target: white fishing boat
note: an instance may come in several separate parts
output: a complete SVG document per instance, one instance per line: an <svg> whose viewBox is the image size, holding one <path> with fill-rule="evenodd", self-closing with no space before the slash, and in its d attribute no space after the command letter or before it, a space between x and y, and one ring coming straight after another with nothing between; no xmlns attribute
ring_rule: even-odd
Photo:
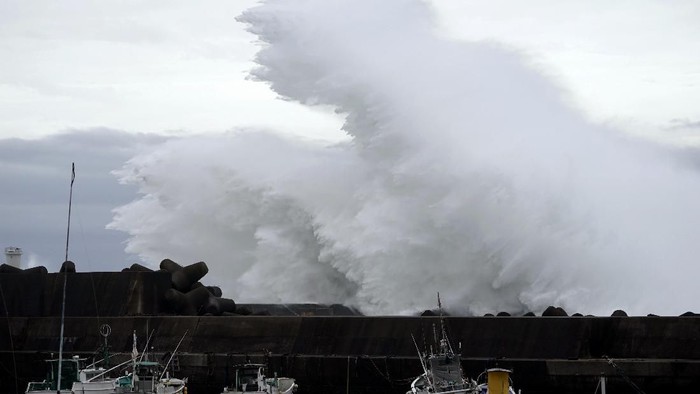
<svg viewBox="0 0 700 394"><path fill-rule="evenodd" d="M466 393L471 394L479 393L476 382L465 377L461 365L459 357L453 351L443 326L442 332L442 336L439 340L439 347L437 352L419 353L424 372L423 374L414 379L411 385L411 390L406 393L408 394L449 393L458 394Z"/></svg>
<svg viewBox="0 0 700 394"><path fill-rule="evenodd" d="M168 368L179 347L187 333L187 330L178 344L164 367L160 363L148 360L148 354L145 349L147 349L150 337L143 352L139 357L136 344L137 339L135 331L133 335L132 360L131 371L116 379L114 383L114 393L138 393L177 394L186 392L187 379L174 378L169 375Z"/></svg>
<svg viewBox="0 0 700 394"><path fill-rule="evenodd" d="M72 390L73 394L91 394L146 393L170 394L185 393L187 380L171 377L166 370L173 356L164 367L158 362L150 361L145 350L140 356L136 347L137 338L134 331L132 354L130 359L109 369L98 367L94 364L79 370L79 380L73 383ZM115 378L108 377L110 373L118 369L123 369L127 369L123 375Z"/></svg>
<svg viewBox="0 0 700 394"><path fill-rule="evenodd" d="M170 377L166 372L163 376L163 367L160 363L151 361L134 361L132 370L117 378L102 378L104 374L110 371L99 368L95 369L84 369L80 371L80 379L74 382L71 391L74 394L90 394L145 393L171 394L184 393L185 391L187 380Z"/></svg>
<svg viewBox="0 0 700 394"><path fill-rule="evenodd" d="M296 391L298 386L293 378L275 376L271 378L267 377L266 366L263 364L257 364L250 363L233 366L234 376L234 384L224 388L223 393L235 394L242 393L256 393L279 394L290 394Z"/></svg>
<svg viewBox="0 0 700 394"><path fill-rule="evenodd" d="M137 361L135 364L135 369L126 375L116 379L112 393L149 393L168 394L185 393L187 379L181 379L170 377L167 373L163 377L163 367L159 362L145 361Z"/></svg>
<svg viewBox="0 0 700 394"><path fill-rule="evenodd" d="M96 352L101 358L97 360L93 359L92 363L86 366L82 366L78 371L78 380L73 382L71 390L72 394L99 393L109 393L114 391L114 385L115 379L112 374L129 362L124 362L115 366L109 366L112 356L109 351L108 338L111 333L111 327L107 324L102 324L99 330L100 334L104 339L104 343Z"/></svg>
<svg viewBox="0 0 700 394"><path fill-rule="evenodd" d="M447 334L442 313L440 298L438 293L438 307L440 315L440 331L438 335L437 329L433 326L434 340L437 345L437 353L430 347L430 351L421 352L414 338L414 342L423 368L423 374L414 379L411 384L411 390L405 394L432 394L437 393L460 394L516 394L510 384L510 371L497 368L486 370L486 382L479 384L475 381L464 376L459 354L455 354Z"/></svg>
<svg viewBox="0 0 700 394"><path fill-rule="evenodd" d="M82 394L91 393L95 394L102 393L116 393L117 381L119 378L112 377L112 373L130 363L133 363L134 360L129 360L110 368L99 367L94 363L78 371L78 380L73 382L71 390L72 394Z"/></svg>
<svg viewBox="0 0 700 394"><path fill-rule="evenodd" d="M57 393L90 394L148 393L167 394L185 393L187 379L172 378L167 371L167 367L172 359L164 366L157 362L149 361L145 352L139 355L136 349L136 337L134 333L134 346L132 351L131 358L110 368L102 366L109 356L107 355L102 359L87 366L87 359L76 356L61 360L62 377L59 391L57 375L59 359L50 359L45 361L49 364L47 377L43 381L29 382L25 394ZM126 367L128 370L119 377L111 377L114 371L123 371Z"/></svg>
<svg viewBox="0 0 700 394"><path fill-rule="evenodd" d="M42 381L29 382L25 393L31 394L50 393L58 393L56 392L77 394L92 393L115 393L115 384L116 378L112 378L108 377L108 373L125 364L125 362L110 369L105 369L101 367L97 367L93 364L86 366L87 359L74 356L71 359L62 359L62 371L61 388L58 390L57 372L58 368L58 359L50 359L45 361L49 364L47 377Z"/></svg>

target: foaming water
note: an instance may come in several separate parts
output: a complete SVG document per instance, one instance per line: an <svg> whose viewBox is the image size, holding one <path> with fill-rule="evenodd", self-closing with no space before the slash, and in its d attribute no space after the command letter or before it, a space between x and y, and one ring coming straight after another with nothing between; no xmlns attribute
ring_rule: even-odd
<svg viewBox="0 0 700 394"><path fill-rule="evenodd" d="M204 259L210 267L209 281L216 279L227 295L241 302L314 302L354 304L367 314L410 313L432 307L438 290L455 313L540 312L549 305L559 305L569 311L604 315L621 308L632 314L675 314L698 308L699 244L695 230L700 223L700 177L657 148L589 123L563 103L562 91L537 72L529 69L518 55L490 45L449 41L434 32L431 11L421 2L408 0L376 1L268 1L238 17L264 43L255 60L261 66L251 73L285 98L309 105L331 106L344 116L349 142L327 146L291 140L271 132L245 132L170 141L149 154L135 157L118 174L124 182L138 183L143 197L116 210L111 227L130 233L127 250L155 265L166 256L186 264Z"/></svg>

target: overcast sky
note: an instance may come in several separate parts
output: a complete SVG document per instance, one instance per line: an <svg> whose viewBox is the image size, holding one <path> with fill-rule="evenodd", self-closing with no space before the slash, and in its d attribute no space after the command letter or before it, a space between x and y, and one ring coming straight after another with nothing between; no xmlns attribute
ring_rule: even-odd
<svg viewBox="0 0 700 394"><path fill-rule="evenodd" d="M245 79L255 52L254 37L233 19L256 1L210 1L195 4L189 1L110 2L98 1L39 1L3 0L0 5L0 137L36 137L76 128L107 127L133 132L206 132L227 130L237 126L260 125L314 137L339 138L329 130L337 127L338 121L334 116L276 99L265 85ZM499 41L529 55L533 64L570 89L573 102L594 119L613 122L630 131L652 133L660 129L676 131L669 139L688 138L692 133L681 133L683 126L698 126L700 117L700 39L700 5L694 1L591 1L583 2L553 1L472 1L444 0L431 2L444 33L457 39Z"/></svg>
<svg viewBox="0 0 700 394"><path fill-rule="evenodd" d="M188 1L40 1L2 0L0 6L0 174L2 180L0 246L19 246L25 250L24 260L57 268L64 254L70 162L76 161L77 171L72 239L76 239L75 261L89 264L91 269L119 270L133 262L123 251L123 234L103 229L111 219L111 209L135 198L135 189L119 184L111 173L142 148L165 139L150 134L174 136L226 131L236 128L265 127L314 139L337 140L345 137L339 129L342 120L329 109L306 107L277 99L265 84L245 79L257 48L254 39L234 17L257 2L250 0L194 2ZM515 1L477 1L441 0L432 2L442 34L458 40L494 40L525 54L530 63L570 92L570 102L595 121L610 123L618 128L669 143L696 144L700 128L700 4L695 1Z"/></svg>
<svg viewBox="0 0 700 394"><path fill-rule="evenodd" d="M34 140L11 138L0 140L0 181L3 186L0 195L0 215L3 219L0 228L0 239L3 247L14 246L23 248L22 262L25 266L43 265L54 271L58 269L65 257L66 237L72 161L76 163L76 176L74 184L69 255L69 259L75 262L79 271L120 270L137 261L124 253L124 234L103 228L111 221L112 208L134 199L136 191L134 187L118 184L116 178L109 173L143 149L163 141L163 137L155 135L134 134L105 129L90 129L82 131L68 131Z"/></svg>

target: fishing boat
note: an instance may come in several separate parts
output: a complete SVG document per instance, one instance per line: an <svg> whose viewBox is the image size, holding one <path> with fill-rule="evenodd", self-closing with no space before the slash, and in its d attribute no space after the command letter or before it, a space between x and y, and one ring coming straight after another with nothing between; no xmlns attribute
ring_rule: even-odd
<svg viewBox="0 0 700 394"><path fill-rule="evenodd" d="M163 367L160 363L151 361L137 361L135 364L135 369L126 375L116 379L114 383L114 389L110 393L147 393L170 394L184 393L186 389L186 379L171 378L167 372L163 377Z"/></svg>
<svg viewBox="0 0 700 394"><path fill-rule="evenodd" d="M31 394L43 393L70 392L75 394L94 393L109 393L114 392L114 378L109 378L109 373L126 363L109 368L109 362L110 356L108 350L107 338L111 332L111 327L104 323L100 328L100 332L105 339L104 345L96 352L102 355L102 358L86 366L88 358L82 358L75 356L69 359L60 358L45 360L49 364L47 378L40 382L30 382L25 392ZM59 385L59 367L61 371L61 377Z"/></svg>
<svg viewBox="0 0 700 394"><path fill-rule="evenodd" d="M86 366L87 359L76 356L71 357L73 358L61 360L62 377L59 391L58 377L59 359L51 359L45 360L48 364L48 369L47 377L42 381L34 381L28 383L25 393L32 394L65 392L77 394L90 393L114 393L114 385L115 379L107 377L107 373L114 369L110 369L106 370L101 367L97 367L94 363Z"/></svg>
<svg viewBox="0 0 700 394"><path fill-rule="evenodd" d="M421 353L419 350L419 354L424 373L413 380L411 384L411 390L407 394L449 393L454 394L474 394L479 393L476 382L465 377L461 365L459 357L455 354L447 337L443 326L442 332L442 336L439 340L438 352Z"/></svg>
<svg viewBox="0 0 700 394"><path fill-rule="evenodd" d="M290 394L296 391L298 387L293 378L275 376L271 378L267 378L266 366L263 364L249 363L233 366L234 376L234 385L223 388L223 393L229 393L233 394L244 393Z"/></svg>
<svg viewBox="0 0 700 394"><path fill-rule="evenodd" d="M78 380L74 382L71 391L75 394L90 394L147 393L170 394L185 393L187 379L174 378L169 375L168 366L172 360L174 352L167 364L163 366L158 362L148 360L148 355L145 350L140 355L136 347L137 337L134 331L131 358L111 368L97 367L96 362L78 371ZM115 378L110 378L108 374L119 369L127 371L120 376ZM145 347L148 348L148 340ZM109 359L105 356L103 360Z"/></svg>
<svg viewBox="0 0 700 394"><path fill-rule="evenodd" d="M29 382L25 393L32 394L52 393L95 394L140 393L176 394L185 392L186 380L170 377L168 373L163 374L163 367L160 363L151 361L134 361L135 369L122 376L115 378L104 377L107 373L125 364L120 364L111 369L106 369L97 367L83 367L86 359L75 356L73 358L62 360L62 377L60 391L57 386L58 359L45 360L49 365L47 378L42 381Z"/></svg>
<svg viewBox="0 0 700 394"><path fill-rule="evenodd" d="M440 328L439 335L435 326L433 326L434 341L437 345L437 352L433 352L432 346L429 351L421 352L414 338L413 339L424 373L412 381L410 390L405 394L429 394L438 393L461 394L516 394L510 384L510 371L498 368L490 369L485 372L486 382L479 384L472 379L465 377L461 366L460 355L455 353L448 337L443 317L440 299L438 292L438 307L440 319Z"/></svg>
<svg viewBox="0 0 700 394"><path fill-rule="evenodd" d="M97 350L96 354L100 356L100 359L93 359L92 363L79 369L77 381L74 381L70 391L74 394L97 393L106 393L113 392L115 379L110 375L119 368L125 365L127 362L122 363L110 368L110 360L112 356L109 351L108 338L111 333L111 327L107 324L102 324L99 329L100 334L104 339L103 345Z"/></svg>
<svg viewBox="0 0 700 394"><path fill-rule="evenodd" d="M74 381L71 388L72 394L101 393L116 393L117 379L110 374L128 364L133 362L133 360L128 360L110 368L98 366L94 363L78 370L78 380Z"/></svg>
<svg viewBox="0 0 700 394"><path fill-rule="evenodd" d="M461 365L459 355L456 355L448 338L443 318L439 292L438 295L438 306L440 317L440 331L439 336L435 326L433 326L434 341L437 345L437 352L434 353L431 346L430 351L421 352L414 338L413 339L415 347L418 352L423 370L423 374L414 379L411 384L411 389L407 394L448 393L459 394L477 394L477 386L476 382L465 377Z"/></svg>
<svg viewBox="0 0 700 394"><path fill-rule="evenodd" d="M149 360L147 350L150 337L147 341L144 351L139 355L136 344L137 340L136 333L134 330L131 364L131 370L114 381L114 390L110 393L140 393L177 394L186 392L187 378L183 379L171 377L168 370L170 364L187 332L183 335L168 361L164 366L157 362Z"/></svg>

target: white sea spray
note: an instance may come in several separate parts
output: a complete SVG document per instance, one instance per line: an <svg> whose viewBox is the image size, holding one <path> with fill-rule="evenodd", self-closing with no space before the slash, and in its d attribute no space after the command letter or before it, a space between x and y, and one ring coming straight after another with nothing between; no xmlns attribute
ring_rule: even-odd
<svg viewBox="0 0 700 394"><path fill-rule="evenodd" d="M211 267L207 281L224 288L225 295L242 302L313 302L350 304L369 314L413 313L434 306L438 290L446 306L459 313L540 312L549 305L559 305L568 311L606 315L619 308L633 314L675 314L698 308L699 241L696 228L700 225L700 180L698 173L679 166L664 150L589 122L565 104L564 92L515 54L491 44L449 41L435 32L429 7L416 0L371 1L367 0L269 0L239 17L262 42L253 76L290 101L331 107L344 117L348 142L329 146L293 140L271 132L251 131L176 140L131 160L118 174L123 181L140 185L141 198L116 210L112 227L129 233L128 250L154 265L167 256L183 264L204 260Z"/></svg>

